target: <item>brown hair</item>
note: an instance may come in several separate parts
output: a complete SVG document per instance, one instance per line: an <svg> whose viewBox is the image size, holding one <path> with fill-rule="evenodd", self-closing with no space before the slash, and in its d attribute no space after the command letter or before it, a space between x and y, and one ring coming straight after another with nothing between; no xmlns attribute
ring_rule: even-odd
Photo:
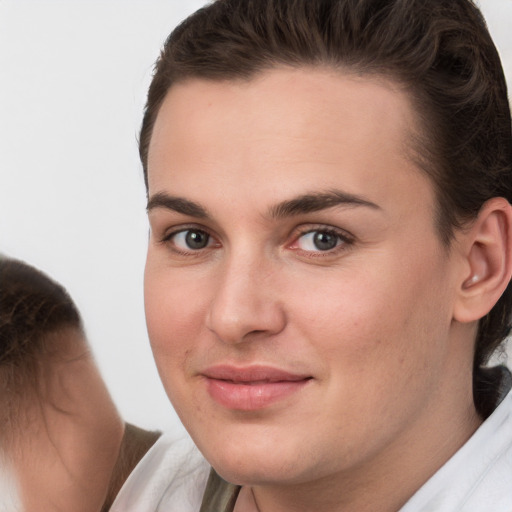
<svg viewBox="0 0 512 512"><path fill-rule="evenodd" d="M48 335L68 327L82 331L82 323L78 310L69 295L63 287L38 270L20 261L1 256L0 261L0 366L11 390L21 387L24 392L27 384L31 384L37 389L38 364L48 356L54 355L54 347L50 345Z"/></svg>
<svg viewBox="0 0 512 512"><path fill-rule="evenodd" d="M437 196L437 227L442 240L447 247L455 230L474 218L487 199L501 196L512 202L512 140L510 111L505 80L500 60L481 13L470 0L217 0L189 17L170 34L156 64L141 129L139 148L147 187L148 150L154 123L167 92L173 84L192 78L211 80L249 79L257 73L278 66L325 66L363 75L383 75L404 85L415 106L423 132L416 136L414 152L418 165L431 177ZM487 378L482 367L510 331L512 290L510 285L489 314L480 321L474 360L474 385L477 408L482 412L486 401Z"/></svg>

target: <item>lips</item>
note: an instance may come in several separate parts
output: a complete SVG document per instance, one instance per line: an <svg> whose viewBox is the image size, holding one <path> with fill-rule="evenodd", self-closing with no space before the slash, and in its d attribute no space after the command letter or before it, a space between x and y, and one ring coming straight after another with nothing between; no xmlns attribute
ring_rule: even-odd
<svg viewBox="0 0 512 512"><path fill-rule="evenodd" d="M287 398L303 389L311 379L311 376L290 373L279 369L263 366L255 366L239 368L225 365L208 368L203 374L206 381L207 391L216 402L229 409L244 411L251 411L264 408Z"/></svg>

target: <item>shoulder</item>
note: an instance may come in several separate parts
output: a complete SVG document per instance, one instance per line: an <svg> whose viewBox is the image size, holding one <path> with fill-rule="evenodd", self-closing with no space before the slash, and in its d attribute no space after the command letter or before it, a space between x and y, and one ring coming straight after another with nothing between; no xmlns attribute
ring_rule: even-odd
<svg viewBox="0 0 512 512"><path fill-rule="evenodd" d="M209 472L210 467L192 442L190 438L167 434L162 436L145 455L125 482L112 507L110 512L156 512L168 510L180 510L180 512L196 512L199 508Z"/></svg>

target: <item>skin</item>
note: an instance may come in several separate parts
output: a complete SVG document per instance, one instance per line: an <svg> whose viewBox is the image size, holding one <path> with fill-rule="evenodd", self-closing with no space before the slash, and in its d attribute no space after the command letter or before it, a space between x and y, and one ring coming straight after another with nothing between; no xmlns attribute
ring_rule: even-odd
<svg viewBox="0 0 512 512"><path fill-rule="evenodd" d="M11 460L12 470L17 481L20 499L24 512L42 511L47 512L68 511L85 512L100 511L105 500L123 436L124 426L93 359L83 334L77 330L66 328L48 335L56 352L46 359L41 359L37 393L25 391L22 398L15 398L19 403L10 407L15 427L7 452ZM19 435L21 426L23 435Z"/></svg>
<svg viewBox="0 0 512 512"><path fill-rule="evenodd" d="M465 233L457 233L450 249L441 244L434 221L435 199L430 181L412 162L409 136L420 129L407 94L392 82L322 69L281 69L268 70L248 81L190 81L172 86L157 117L149 150L149 217L151 229L145 277L145 298L148 329L155 358L166 392L198 447L221 476L243 486L236 511L396 511L473 433L480 422L473 405L471 386L475 318L457 321L461 284L470 274ZM238 367L259 364L310 377L301 389L258 410L234 410L219 404L208 391L207 369L220 363ZM208 244L199 250L186 245L185 230L208 233ZM336 240L331 250L319 250L311 237L320 231ZM305 211L304 201L289 202L305 195L321 196L317 211ZM335 205L324 196L335 189L351 201Z"/></svg>

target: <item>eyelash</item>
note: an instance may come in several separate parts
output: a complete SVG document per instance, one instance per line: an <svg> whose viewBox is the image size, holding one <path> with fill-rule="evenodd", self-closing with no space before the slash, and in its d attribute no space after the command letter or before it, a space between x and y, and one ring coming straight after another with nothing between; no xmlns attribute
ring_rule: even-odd
<svg viewBox="0 0 512 512"><path fill-rule="evenodd" d="M339 252L344 251L354 244L355 240L353 236L346 231L323 225L314 226L310 226L299 227L296 232L292 236L292 242L285 245L289 249L295 251L306 257L315 258L335 255ZM172 251L178 255L190 257L197 257L202 255L206 249L217 248L221 246L220 242L216 242L211 246L208 245L204 248L185 250L180 248L172 241L177 235L189 232L195 232L202 233L209 237L208 244L212 240L216 240L209 230L199 226L192 225L190 226L183 226L166 234L161 238L160 243L170 246ZM337 239L336 246L331 249L312 251L314 250L305 250L298 247L294 247L302 237L314 233L320 233L333 236Z"/></svg>
<svg viewBox="0 0 512 512"><path fill-rule="evenodd" d="M331 226L319 225L315 226L310 226L299 228L297 234L293 236L293 242L287 247L302 254L303 255L312 258L334 256L341 252L346 250L355 243L354 237L346 231L335 228ZM297 244L301 238L314 233L319 233L329 235L336 238L336 246L331 249L323 250L319 249L315 251L311 250L306 250L293 246Z"/></svg>
<svg viewBox="0 0 512 512"><path fill-rule="evenodd" d="M198 250L191 249L187 251L180 248L173 242L173 238L182 233L193 232L203 233L211 239L215 239L208 230L202 227L192 225L190 226L183 226L170 232L165 234L160 241L160 243L170 246L172 251L178 255L192 257L201 255L207 247L203 249L196 249ZM221 243L216 243L215 246L219 247Z"/></svg>

